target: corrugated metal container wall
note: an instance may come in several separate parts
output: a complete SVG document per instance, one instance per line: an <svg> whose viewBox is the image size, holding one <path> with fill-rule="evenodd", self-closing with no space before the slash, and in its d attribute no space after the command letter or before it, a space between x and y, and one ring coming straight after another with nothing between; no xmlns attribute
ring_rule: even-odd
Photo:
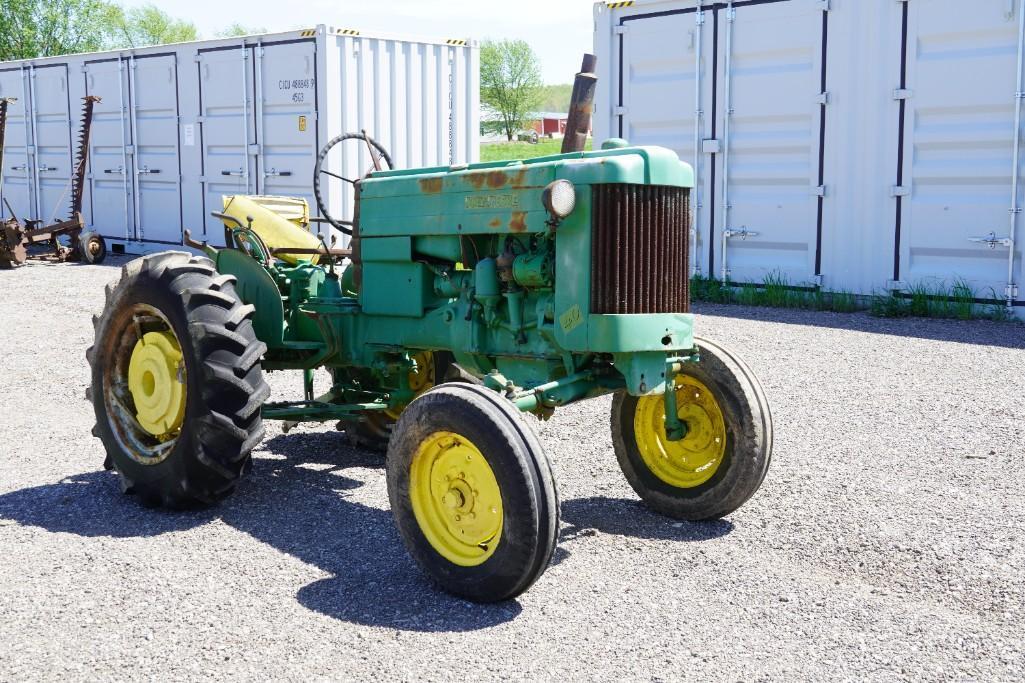
<svg viewBox="0 0 1025 683"><path fill-rule="evenodd" d="M740 283L759 283L772 274L782 274L791 284L864 294L965 280L981 299L1009 299L1025 314L1020 213L1023 204L1020 107L1022 90L1023 0L903 0L752 0L733 2L639 1L595 5L596 43L600 71L595 120L596 137L622 136L634 143L668 145L696 167L694 266L699 273Z"/></svg>
<svg viewBox="0 0 1025 683"><path fill-rule="evenodd" d="M479 112L479 56L476 44L467 40L413 41L321 26L303 31L0 64L0 97L18 97L10 109L0 196L21 219L65 218L72 161L71 143L79 123L79 101L88 94L103 97L94 112L84 212L88 225L105 236L116 250L140 253L182 243L184 230L217 245L224 240L222 224L209 214L222 208L222 196L235 193L304 196L316 212L311 180L318 150L330 139L344 132L366 131L389 150L397 167L467 163L478 160ZM373 166L364 146L350 143L329 159L330 169L352 178L361 175ZM330 213L339 218L351 217L352 191L345 182L324 182Z"/></svg>

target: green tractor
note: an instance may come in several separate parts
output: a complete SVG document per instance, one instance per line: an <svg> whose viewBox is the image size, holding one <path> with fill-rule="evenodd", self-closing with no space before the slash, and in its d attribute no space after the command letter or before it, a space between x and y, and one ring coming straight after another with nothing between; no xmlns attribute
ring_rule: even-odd
<svg viewBox="0 0 1025 683"><path fill-rule="evenodd" d="M125 265L120 282L108 288L105 311L95 319L95 344L89 351L96 430L125 489L147 504L177 508L216 503L234 491L250 466L250 454L264 436L264 421L335 422L360 445L386 448L387 488L396 525L412 558L445 590L476 601L508 600L526 590L547 568L559 533L559 503L548 458L525 412L546 420L559 407L613 393L610 425L615 454L630 484L652 509L678 520L712 520L731 513L751 497L763 481L772 453L772 421L765 397L750 368L721 345L695 337L689 306L689 218L693 170L669 150L610 141L600 149L518 161L393 171L385 150L362 132L336 139L321 153L314 184L322 217L351 238L350 248L336 248L300 227L303 218L266 198L229 198L223 219L227 248L191 242L205 257L175 251L150 255ZM378 169L350 180L356 200L351 223L333 219L321 199L320 177L340 177L321 162L342 138L369 149ZM271 403L265 372L301 372L304 399ZM315 396L314 372L330 372L330 391Z"/></svg>

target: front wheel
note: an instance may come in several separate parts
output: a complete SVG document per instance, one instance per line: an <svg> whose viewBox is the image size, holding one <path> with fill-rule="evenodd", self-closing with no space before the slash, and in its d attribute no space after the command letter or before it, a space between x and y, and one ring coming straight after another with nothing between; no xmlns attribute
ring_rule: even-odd
<svg viewBox="0 0 1025 683"><path fill-rule="evenodd" d="M529 588L547 568L556 544L559 525L558 501L549 462L536 435L513 405L493 391L472 384L452 383L435 387L413 401L398 418L387 454L387 482L393 514L407 550L423 570L447 591L478 602L494 602L513 598Z"/></svg>
<svg viewBox="0 0 1025 683"><path fill-rule="evenodd" d="M628 481L641 498L653 509L673 518L695 521L717 519L737 510L759 489L770 463L773 437L771 413L762 388L747 365L720 344L696 338L700 361L685 364L685 370L675 378L677 413L687 428L683 440L669 440L666 434L664 395L635 397L619 392L613 400L611 420L613 441L618 461Z"/></svg>

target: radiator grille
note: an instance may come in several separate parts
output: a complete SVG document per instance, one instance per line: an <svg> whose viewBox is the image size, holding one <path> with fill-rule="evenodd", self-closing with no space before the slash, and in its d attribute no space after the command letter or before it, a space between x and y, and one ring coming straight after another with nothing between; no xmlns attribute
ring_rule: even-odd
<svg viewBox="0 0 1025 683"><path fill-rule="evenodd" d="M677 187L610 184L593 186L591 282L591 313L600 314L679 313L689 312L689 189Z"/></svg>

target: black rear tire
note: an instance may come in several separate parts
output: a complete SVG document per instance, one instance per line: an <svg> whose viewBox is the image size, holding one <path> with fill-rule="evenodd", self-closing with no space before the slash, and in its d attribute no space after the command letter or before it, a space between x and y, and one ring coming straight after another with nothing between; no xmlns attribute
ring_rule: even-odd
<svg viewBox="0 0 1025 683"><path fill-rule="evenodd" d="M635 419L640 399L620 391L614 397L611 414L611 426L614 448L621 468L629 483L649 507L672 518L693 521L715 520L731 513L748 501L760 487L770 465L773 441L772 417L767 399L756 377L746 364L722 345L696 337L700 362L685 364L684 374L695 378L710 390L721 411L725 430L725 447L722 459L712 477L698 486L682 487L671 484L657 474L645 460L638 444Z"/></svg>
<svg viewBox="0 0 1025 683"><path fill-rule="evenodd" d="M211 260L179 252L167 252L143 257L123 266L121 281L106 288L106 305L102 316L94 317L95 343L86 353L92 369L91 396L96 419L93 434L101 440L107 453L107 465L118 471L124 492L136 494L146 506L190 507L215 503L231 493L248 466L251 452L265 434L260 409L270 394L259 363L267 347L257 339L252 325L253 307L242 303L234 288L235 276L218 274ZM149 439L132 413L133 399L125 399L124 356L152 325L177 338L184 367L184 414L178 432Z"/></svg>
<svg viewBox="0 0 1025 683"><path fill-rule="evenodd" d="M397 422L388 451L387 476L390 502L397 527L410 554L426 573L446 591L478 602L495 602L513 598L529 588L547 568L556 545L559 526L558 498L549 463L537 436L516 408L508 401L489 389L465 383L449 383L431 389L413 401L404 411ZM464 566L447 559L429 539L417 519L411 494L411 469L421 445L441 433L452 433L473 443L490 466L501 495L502 519L501 532L491 554L476 566Z"/></svg>

